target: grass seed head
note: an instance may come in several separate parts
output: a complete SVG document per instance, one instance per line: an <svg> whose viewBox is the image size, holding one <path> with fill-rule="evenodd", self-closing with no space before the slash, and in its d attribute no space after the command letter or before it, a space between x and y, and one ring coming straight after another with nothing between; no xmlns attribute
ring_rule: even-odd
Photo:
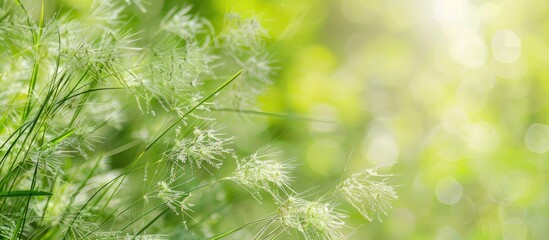
<svg viewBox="0 0 549 240"><path fill-rule="evenodd" d="M388 184L389 179L393 175L382 174L378 173L377 169L368 169L364 171L352 174L349 178L343 181L338 187L339 192L340 192L345 200L349 202L352 206L358 210L363 217L371 221L373 220L373 216L376 216L381 222L381 214L387 215L387 210L391 208L392 201L396 200L398 197L393 187Z"/></svg>
<svg viewBox="0 0 549 240"><path fill-rule="evenodd" d="M256 199L260 200L259 190L265 191L271 194L276 199L280 199L279 191L287 192L285 190L290 189L289 185L292 180L291 173L293 166L289 164L282 163L276 160L276 159L280 153L274 151L267 147L259 150L255 153L237 162L237 168L233 174L229 178L245 188L253 194Z"/></svg>
<svg viewBox="0 0 549 240"><path fill-rule="evenodd" d="M332 204L306 200L294 197L289 197L286 201L282 202L279 207L280 216L282 224L286 226L297 230L302 233L305 239L311 240L343 239L343 234L339 231L346 223L342 220L348 216L338 212Z"/></svg>
<svg viewBox="0 0 549 240"><path fill-rule="evenodd" d="M203 129L195 128L189 136L184 136L176 140L176 143L168 155L168 157L178 164L188 164L192 167L202 168L207 165L215 168L219 168L222 165L224 156L228 154L232 154L233 150L229 146L235 138L233 137L226 137L225 134L220 132L221 127L216 128L214 127Z"/></svg>
<svg viewBox="0 0 549 240"><path fill-rule="evenodd" d="M167 32L174 34L184 39L191 39L196 37L197 35L205 32L205 29L209 23L204 19L197 15L191 14L191 6L186 6L179 10L174 9L170 11L162 21L160 27Z"/></svg>

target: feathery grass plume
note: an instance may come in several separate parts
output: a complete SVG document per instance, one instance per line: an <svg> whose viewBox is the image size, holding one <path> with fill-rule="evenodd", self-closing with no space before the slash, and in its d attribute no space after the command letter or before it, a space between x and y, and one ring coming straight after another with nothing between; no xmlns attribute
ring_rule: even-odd
<svg viewBox="0 0 549 240"><path fill-rule="evenodd" d="M136 36L128 30L122 30L120 26L114 25L112 29L97 28L103 24L88 24L74 19L69 16L63 15L51 22L49 27L51 30L46 32L44 39L45 44L47 45L49 54L53 56L50 60L53 65L60 64L62 69L66 72L73 71L80 71L84 72L87 68L92 67L92 72L104 78L105 74L99 74L105 72L112 74L120 72L131 63L130 58L140 53L141 49L135 46ZM55 58L60 55L60 59ZM115 22L113 24L121 24Z"/></svg>
<svg viewBox="0 0 549 240"><path fill-rule="evenodd" d="M276 200L281 200L280 191L284 192L287 195L288 190L292 191L289 185L292 182L291 171L294 167L292 165L279 162L276 159L281 153L269 147L264 147L249 156L237 161L237 168L228 179L233 181L240 185L250 192L259 202L261 199L261 195L259 194L259 190L267 191Z"/></svg>
<svg viewBox="0 0 549 240"><path fill-rule="evenodd" d="M223 157L229 154L233 154L233 150L229 146L235 138L225 136L225 134L221 132L222 126L201 129L197 127L187 136L178 131L174 146L167 154L167 158L183 168L187 163L192 167L202 168L206 166L206 164L215 168L220 168L223 163Z"/></svg>
<svg viewBox="0 0 549 240"><path fill-rule="evenodd" d="M81 238L87 232L96 227L97 224L89 219L93 217L93 213L89 211L80 212L78 208L83 204L82 199L75 199L77 192L80 192L78 186L62 180L58 178L51 184L54 185L52 195L48 198L37 199L32 206L32 210L37 217L29 220L29 239L45 237L43 236L49 229L54 239L61 236L53 234L60 230L65 230L76 214L79 214L81 217L72 222L73 227L69 230L69 236L73 239Z"/></svg>
<svg viewBox="0 0 549 240"><path fill-rule="evenodd" d="M48 178L52 179L59 174L63 174L61 158L68 156L69 150L64 148L64 141L58 143L49 143L39 147L34 146L29 149L29 154L30 162L32 165L36 164L40 170L40 175Z"/></svg>
<svg viewBox="0 0 549 240"><path fill-rule="evenodd" d="M3 115L13 111L17 112L19 106L25 104L25 95L27 95L27 82L30 75L32 74L35 57L29 42L32 37L29 32L23 29L23 19L10 13L3 22L4 26L0 27L0 105L0 118L4 119ZM22 114L10 114L15 123L19 122ZM2 125L8 130L10 126L3 120ZM14 22L4 22L10 20Z"/></svg>
<svg viewBox="0 0 549 240"><path fill-rule="evenodd" d="M5 53L14 51L16 49L20 49L25 48L27 49L32 47L25 44L28 40L32 39L32 33L27 25L26 19L20 8L16 6L15 1L4 0L0 0L0 46L6 51ZM3 50L0 54L5 52Z"/></svg>
<svg viewBox="0 0 549 240"><path fill-rule="evenodd" d="M119 64L121 59L126 59L127 57L138 53L140 49L131 46L135 40L134 35L128 32L117 29L112 33L103 32L93 36L88 42L82 42L78 49L76 51L76 58L83 61L86 60L85 64L91 64L106 67L115 67L114 63Z"/></svg>
<svg viewBox="0 0 549 240"><path fill-rule="evenodd" d="M2 92L0 92L0 110L6 110L1 113L6 113L9 108L13 108L19 102L17 96L24 93L24 81L32 71L32 61L28 58L23 56L13 57L9 57L8 54L14 54L7 51L6 50L3 54L1 53L3 63L0 67L0 83L2 87Z"/></svg>
<svg viewBox="0 0 549 240"><path fill-rule="evenodd" d="M142 12L145 13L147 12L147 8L144 6L149 5L151 5L151 1L150 3L149 0L125 0L125 3L130 6L133 5Z"/></svg>
<svg viewBox="0 0 549 240"><path fill-rule="evenodd" d="M265 47L264 38L268 36L267 32L261 25L258 18L255 17L243 19L237 14L233 13L229 13L225 19L225 23L224 32L222 33L223 43L224 47L228 49L230 53L236 56L246 56L250 53L256 53L263 52Z"/></svg>
<svg viewBox="0 0 549 240"><path fill-rule="evenodd" d="M246 75L248 79L245 84L252 87L259 87L264 88L271 84L272 66L271 68L272 60L267 51L265 51L266 47L265 39L268 38L267 31L262 27L258 18L254 17L243 19L237 14L227 14L224 30L221 35L223 46L229 56L233 58L237 64L243 67L247 70Z"/></svg>
<svg viewBox="0 0 549 240"><path fill-rule="evenodd" d="M33 233L33 237L37 238L41 236L42 229L49 229L59 234L58 230L67 231L72 239L79 239L92 230L96 228L98 224L93 221L101 211L111 211L118 208L123 199L117 198L112 201L107 203L107 198L101 198L93 202L88 202L89 198L95 190L118 175L118 171L109 170L107 159L100 159L96 161L86 161L81 164L78 169L68 169L64 175L69 181L57 178L50 183L52 196L45 198L38 198L32 208L36 215L42 217L36 218L40 221L32 225L37 227ZM91 203L92 207L83 210L81 206ZM114 189L106 190L107 195L115 194ZM61 237L58 235L53 235L50 237ZM85 175L81 174L83 172L89 173ZM71 225L70 229L66 228Z"/></svg>
<svg viewBox="0 0 549 240"><path fill-rule="evenodd" d="M302 233L305 239L310 240L322 240L341 239L345 236L340 231L345 224L343 220L347 216L337 211L333 204L307 200L291 196L286 200L280 203L279 204L279 208L280 220L283 225L297 230Z"/></svg>
<svg viewBox="0 0 549 240"><path fill-rule="evenodd" d="M186 215L185 211L191 211L191 207L193 206L189 201L192 196L192 194L174 190L164 181L157 182L158 187L157 192L157 197L161 199L175 214L179 215L180 211L181 212Z"/></svg>
<svg viewBox="0 0 549 240"><path fill-rule="evenodd" d="M166 39L155 46L152 50L152 57L145 65L139 81L141 81L140 85L143 89L140 98L145 99L146 103L146 109L150 109L149 102L155 100L168 112L175 111L181 116L184 112L190 108L197 99L202 99L202 91L198 89L203 83L204 76L213 74L212 67L212 62L217 58L209 52L209 47L203 46L197 42L193 41L188 42L183 46L177 46L179 42L172 39ZM204 109L206 105L203 105L199 108Z"/></svg>
<svg viewBox="0 0 549 240"><path fill-rule="evenodd" d="M211 25L207 20L196 15L192 15L190 5L178 10L171 10L161 22L160 27L167 35L159 42L154 44L152 49L147 53L151 56L144 62L143 66L137 69L133 74L136 78L137 85L131 86L130 90L139 102L144 101L144 107L140 105L142 111L155 114L155 110L151 108L151 101L157 101L166 112L174 111L181 116L203 97L200 87L203 83L203 79L207 77L211 78L215 76L213 69L215 68L214 61L220 57L212 52L213 48L208 39L210 39L209 33L205 27ZM198 109L207 110L207 104L203 104ZM196 37L206 34L205 40L200 40Z"/></svg>
<svg viewBox="0 0 549 240"><path fill-rule="evenodd" d="M95 124L92 125L106 124L118 130L122 128L124 123L127 121L126 117L123 113L123 108L122 104L119 100L114 97L108 95L102 94L96 98L90 99L86 104L86 108L81 114L83 115L82 118Z"/></svg>
<svg viewBox="0 0 549 240"><path fill-rule="evenodd" d="M117 1L105 0L93 0L90 8L90 12L86 19L88 21L92 24L96 25L97 28L102 28L108 32L114 29L121 23L120 16L124 8L124 6Z"/></svg>
<svg viewBox="0 0 549 240"><path fill-rule="evenodd" d="M388 185L388 182L393 175L389 174L383 174L379 173L377 168L367 169L361 172L354 173L337 187L343 198L359 211L362 216L372 222L374 215L381 221L380 213L387 215L387 210L392 207L391 203L399 197L392 186Z"/></svg>
<svg viewBox="0 0 549 240"><path fill-rule="evenodd" d="M220 36L223 52L237 65L247 70L241 76L242 80L231 86L227 94L231 100L229 104L217 103L222 106L240 109L251 109L255 107L256 100L257 96L265 91L268 86L272 84L272 79L273 69L272 65L273 61L271 56L267 53L265 40L268 36L266 30L262 27L258 18L254 17L243 19L237 14L227 14L225 21L225 25Z"/></svg>
<svg viewBox="0 0 549 240"><path fill-rule="evenodd" d="M97 130L96 127L82 124L74 129L71 135L65 139L65 145L69 148L76 152L82 157L86 159L90 159L90 153L94 151L95 145L101 142L101 138L93 132Z"/></svg>
<svg viewBox="0 0 549 240"><path fill-rule="evenodd" d="M166 203L166 205L176 212L175 208L174 203L178 202L178 200L182 195L182 193L178 191L175 191L170 188L166 182L162 181L161 181L157 183L158 189L157 197L161 199L162 201Z"/></svg>
<svg viewBox="0 0 549 240"><path fill-rule="evenodd" d="M205 19L197 15L190 14L192 7L190 6L185 6L179 10L175 9L170 10L162 20L160 24L161 29L165 31L176 35L185 40L190 40L194 38L198 35L206 32L206 27L211 24Z"/></svg>

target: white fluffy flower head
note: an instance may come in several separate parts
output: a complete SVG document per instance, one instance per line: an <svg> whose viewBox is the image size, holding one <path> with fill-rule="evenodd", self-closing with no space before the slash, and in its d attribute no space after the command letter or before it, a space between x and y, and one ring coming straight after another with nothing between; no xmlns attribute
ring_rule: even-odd
<svg viewBox="0 0 549 240"><path fill-rule="evenodd" d="M224 156L233 152L233 150L227 147L234 139L234 137L224 137L225 133L220 133L220 128L213 128L204 129L196 128L194 130L190 135L177 140L175 145L169 154L169 158L180 164L180 163L184 164L188 163L192 166L196 166L198 168L203 168L206 164L215 168L218 168L222 165Z"/></svg>
<svg viewBox="0 0 549 240"><path fill-rule="evenodd" d="M388 185L388 179L394 175L382 174L378 173L376 169L368 169L364 171L352 174L349 178L343 181L338 187L339 192L341 193L344 199L360 212L362 216L372 222L374 214L381 221L380 213L381 214L387 215L387 210L391 208L392 201L397 199L398 197L392 186Z"/></svg>
<svg viewBox="0 0 549 240"><path fill-rule="evenodd" d="M275 158L281 153L272 151L271 149L267 147L259 150L255 153L237 162L237 168L233 174L229 179L234 181L242 186L252 193L256 199L261 199L257 190L263 190L271 194L274 198L279 198L278 190L285 191L290 188L288 186L291 181L290 171L293 169L293 166L276 161Z"/></svg>
<svg viewBox="0 0 549 240"><path fill-rule="evenodd" d="M314 201L310 201L294 197L290 197L284 202L280 204L279 211L282 224L295 229L302 233L305 239L321 240L328 239L343 239L343 235L339 230L346 224L343 220L346 216L336 211L334 206L329 203L323 203Z"/></svg>

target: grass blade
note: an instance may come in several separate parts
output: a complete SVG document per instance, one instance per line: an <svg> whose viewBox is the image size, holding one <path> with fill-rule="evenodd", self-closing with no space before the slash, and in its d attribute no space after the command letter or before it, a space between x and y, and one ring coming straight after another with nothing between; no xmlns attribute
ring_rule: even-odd
<svg viewBox="0 0 549 240"><path fill-rule="evenodd" d="M317 122L332 123L336 123L338 122L334 121L309 117L297 115L285 114L260 111L248 110L236 109L224 108L221 108L217 109L212 109L216 111L231 112L245 114L256 115L260 116L276 118L280 118L290 120L300 120Z"/></svg>
<svg viewBox="0 0 549 240"><path fill-rule="evenodd" d="M1 192L0 193L0 198L15 197L19 197L38 196L50 196L53 194L48 192L43 191L27 190L15 190L17 191Z"/></svg>

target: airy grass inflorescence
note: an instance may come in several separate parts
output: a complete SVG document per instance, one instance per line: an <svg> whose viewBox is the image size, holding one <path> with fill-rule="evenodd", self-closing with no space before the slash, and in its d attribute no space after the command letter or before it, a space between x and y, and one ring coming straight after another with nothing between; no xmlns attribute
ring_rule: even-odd
<svg viewBox="0 0 549 240"><path fill-rule="evenodd" d="M179 214L179 212L191 211L191 207L193 206L189 201L193 194L186 194L183 192L175 190L170 187L167 182L161 180L158 184L158 190L157 197L161 199L168 207L174 211L174 213Z"/></svg>
<svg viewBox="0 0 549 240"><path fill-rule="evenodd" d="M354 173L339 185L338 189L342 197L358 210L363 217L371 221L375 215L381 222L381 214L387 215L387 210L392 207L392 202L398 198L393 186L389 185L388 181L394 175L378 173L378 169L367 169L361 172Z"/></svg>
<svg viewBox="0 0 549 240"><path fill-rule="evenodd" d="M329 203L323 203L319 201L309 201L304 199L293 197L289 197L286 201L282 202L279 208L281 222L285 226L296 229L303 234L304 238L310 240L339 239L343 239L344 235L340 231L345 224L344 220L342 220L348 216L338 212L333 204Z"/></svg>
<svg viewBox="0 0 549 240"><path fill-rule="evenodd" d="M223 158L228 155L233 153L233 150L229 146L235 138L233 137L227 137L221 131L222 128L212 128L214 127L205 129L195 128L189 136L176 137L175 143L171 151L167 154L169 159L183 167L188 164L192 167L201 168L206 164L215 168L220 168L223 163ZM177 134L182 136L182 133Z"/></svg>
<svg viewBox="0 0 549 240"><path fill-rule="evenodd" d="M292 180L291 171L294 167L289 164L281 163L276 159L281 153L274 150L269 147L264 147L247 157L237 161L237 168L232 175L228 178L242 186L252 193L256 199L260 200L261 196L257 190L262 190L267 192L276 200L281 200L280 190L288 195L286 191L291 190L290 185Z"/></svg>

